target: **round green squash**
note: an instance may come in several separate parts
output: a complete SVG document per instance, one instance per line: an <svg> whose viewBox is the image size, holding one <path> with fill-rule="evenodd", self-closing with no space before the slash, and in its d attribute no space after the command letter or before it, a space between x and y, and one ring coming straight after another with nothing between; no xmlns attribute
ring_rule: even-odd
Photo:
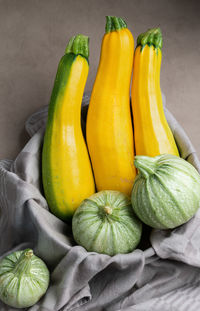
<svg viewBox="0 0 200 311"><path fill-rule="evenodd" d="M0 299L6 304L15 308L26 308L31 306L35 304L46 292L49 284L50 274L48 269L45 263L38 257L34 255L32 249L26 249L22 251L17 251L12 253L5 257L0 261Z"/></svg>
<svg viewBox="0 0 200 311"><path fill-rule="evenodd" d="M139 172L134 182L131 199L134 212L144 223L154 228L163 229L167 229L174 228L186 222L193 217L200 205L200 176L196 169L187 161L177 156L167 154L163 154L155 157L141 156L135 156L135 165Z"/></svg>
<svg viewBox="0 0 200 311"><path fill-rule="evenodd" d="M132 208L130 198L126 195L118 191L109 190L105 190L94 194L87 199L83 201L74 214L72 222L72 229L74 238L77 243L82 246L88 251L93 251L99 253L103 253L112 256L119 253L128 253L134 250L140 241L142 229L142 225L139 219L135 215Z"/></svg>

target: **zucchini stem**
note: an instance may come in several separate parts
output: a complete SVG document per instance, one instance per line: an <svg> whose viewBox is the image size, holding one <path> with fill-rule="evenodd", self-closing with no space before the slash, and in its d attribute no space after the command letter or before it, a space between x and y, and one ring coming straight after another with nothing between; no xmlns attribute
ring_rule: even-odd
<svg viewBox="0 0 200 311"><path fill-rule="evenodd" d="M146 179L151 175L155 174L156 168L156 164L155 159L150 157L144 156L135 156L134 164L137 169L139 169L139 171Z"/></svg>
<svg viewBox="0 0 200 311"><path fill-rule="evenodd" d="M161 29L159 28L153 28L146 31L146 32L139 35L137 39L137 46L141 46L142 50L146 44L150 46L152 45L156 48L158 48L162 49L162 43L163 45Z"/></svg>
<svg viewBox="0 0 200 311"><path fill-rule="evenodd" d="M127 28L127 26L125 22L122 18L120 18L113 16L106 16L106 23L105 32L108 33L114 31L118 31L124 28Z"/></svg>
<svg viewBox="0 0 200 311"><path fill-rule="evenodd" d="M89 37L81 34L78 34L78 35L71 37L66 48L65 53L66 54L72 53L76 55L80 55L79 54L86 58L88 61L89 55Z"/></svg>
<svg viewBox="0 0 200 311"><path fill-rule="evenodd" d="M16 274L28 274L30 272L31 264L31 260L33 255L33 251L31 249L27 249L23 251L23 252L16 263L15 268L14 266L13 273Z"/></svg>

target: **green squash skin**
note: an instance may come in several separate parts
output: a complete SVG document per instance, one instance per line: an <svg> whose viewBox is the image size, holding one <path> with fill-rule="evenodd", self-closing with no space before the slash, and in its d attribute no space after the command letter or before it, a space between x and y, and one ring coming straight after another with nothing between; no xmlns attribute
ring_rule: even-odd
<svg viewBox="0 0 200 311"><path fill-rule="evenodd" d="M72 65L77 56L76 54L70 53L64 55L61 59L59 63L53 89L49 106L48 114L48 118L44 137L44 141L42 153L42 176L44 192L47 199L48 204L53 214L54 214L58 217L63 220L71 220L71 214L67 215L61 211L57 209L56 197L54 195L54 188L52 187L52 183L47 182L52 179L50 174L51 170L50 151L49 147L51 144L51 139L53 130L54 122L54 118L56 118L55 110L59 110L59 106L62 105L64 93L68 82L68 78L69 78Z"/></svg>
<svg viewBox="0 0 200 311"><path fill-rule="evenodd" d="M140 241L142 230L142 225L140 221L133 212L131 204L130 198L121 192L109 190L103 190L95 194L83 201L76 211L72 220L72 229L74 238L77 243L82 246L88 251L106 254L112 256L119 253L128 253L134 250ZM105 206L111 209L111 213L106 213Z"/></svg>
<svg viewBox="0 0 200 311"><path fill-rule="evenodd" d="M15 308L26 308L31 306L35 304L45 293L48 287L49 283L49 272L47 267L41 259L34 255L31 256L31 258L24 258L24 253L31 250L28 249L23 251L17 251L9 255L0 261L0 299L6 304Z"/></svg>
<svg viewBox="0 0 200 311"><path fill-rule="evenodd" d="M171 229L183 224L193 217L200 205L200 176L196 169L188 162L176 156L164 154L156 157L137 156L135 159L135 164L139 171L139 173L134 182L131 199L134 212L144 223L154 228L161 229Z"/></svg>
<svg viewBox="0 0 200 311"><path fill-rule="evenodd" d="M76 55L72 53L68 53L70 54L65 54L61 59L59 63L57 71L53 89L50 101L48 113L48 119L47 126L51 126L52 124L55 109L59 106L60 101L61 101L64 94L70 73L72 65L77 56L78 55Z"/></svg>

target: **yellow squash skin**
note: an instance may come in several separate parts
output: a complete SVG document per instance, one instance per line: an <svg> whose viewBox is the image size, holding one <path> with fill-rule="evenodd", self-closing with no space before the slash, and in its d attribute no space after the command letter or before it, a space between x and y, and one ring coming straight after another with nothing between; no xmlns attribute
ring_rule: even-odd
<svg viewBox="0 0 200 311"><path fill-rule="evenodd" d="M139 155L156 156L165 153L179 156L179 154L173 135L169 127L164 114L160 85L160 73L162 53L161 51L162 43L162 36L159 28L157 29L151 29L138 37L138 45L135 51L134 60L134 64L132 86L131 94L132 96L132 106L134 125L134 134L136 154Z"/></svg>
<svg viewBox="0 0 200 311"><path fill-rule="evenodd" d="M74 212L83 200L92 195L95 191L95 185L90 161L86 145L82 134L81 125L81 105L83 93L88 74L89 67L87 58L75 52L73 53L65 54L61 60L56 78L49 109L48 120L44 140L42 165L44 190L47 201L51 211L57 216L65 221L70 220Z"/></svg>
<svg viewBox="0 0 200 311"><path fill-rule="evenodd" d="M136 173L134 165L134 143L130 107L130 97L129 92L132 68L134 47L134 41L132 35L122 20L115 17L107 17L107 26L110 21L112 31L106 28L107 32L103 38L100 60L98 70L92 92L88 111L86 128L87 142L92 163L97 190L117 190L130 195ZM123 28L117 27L119 21L122 22Z"/></svg>

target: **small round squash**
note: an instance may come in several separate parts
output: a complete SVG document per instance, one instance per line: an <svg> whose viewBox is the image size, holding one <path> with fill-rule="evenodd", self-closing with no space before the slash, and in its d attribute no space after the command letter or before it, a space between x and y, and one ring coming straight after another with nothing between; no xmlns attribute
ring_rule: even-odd
<svg viewBox="0 0 200 311"><path fill-rule="evenodd" d="M29 249L24 250L16 251L3 258L0 262L0 300L9 306L16 308L27 308L32 306L39 301L39 300L46 292L49 285L50 274L48 269L46 265L43 260L38 257L34 255L33 250ZM6 310L11 310L10 308L6 308Z"/></svg>
<svg viewBox="0 0 200 311"><path fill-rule="evenodd" d="M134 161L136 168L140 171L134 182L132 193L132 202L133 210L144 223L154 228L161 229L171 229L183 224L193 217L200 206L200 176L196 169L187 161L179 157L168 154L163 154L155 157L141 156L136 156Z"/></svg>
<svg viewBox="0 0 200 311"><path fill-rule="evenodd" d="M87 199L83 201L74 214L72 222L72 229L74 238L77 243L82 246L88 251L92 251L107 254L111 256L120 253L128 253L134 250L140 241L142 230L142 225L139 219L135 215L132 208L130 198L126 195L118 191L108 190L103 190L91 196Z"/></svg>

